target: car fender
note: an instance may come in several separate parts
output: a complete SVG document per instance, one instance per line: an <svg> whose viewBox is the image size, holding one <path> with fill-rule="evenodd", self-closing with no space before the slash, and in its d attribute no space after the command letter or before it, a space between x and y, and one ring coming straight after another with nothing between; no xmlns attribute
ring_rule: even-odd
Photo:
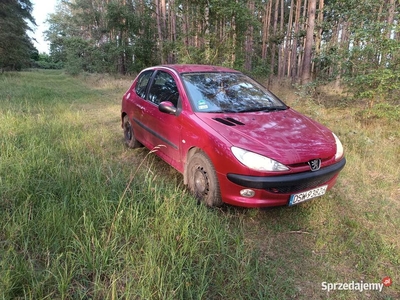
<svg viewBox="0 0 400 300"><path fill-rule="evenodd" d="M206 154L210 159L217 173L222 173L221 166L225 168L228 166L232 168L232 172L239 172L242 174L249 174L249 169L238 162L236 164L231 162L236 160L236 159L231 152L230 148L232 145L229 141L214 129L199 118L195 117L198 120L190 120L195 123L189 125L194 127L203 129L197 132L193 130L191 136L182 140L182 156L185 155L183 168L184 184L187 184L187 167L191 157L196 153L200 151Z"/></svg>

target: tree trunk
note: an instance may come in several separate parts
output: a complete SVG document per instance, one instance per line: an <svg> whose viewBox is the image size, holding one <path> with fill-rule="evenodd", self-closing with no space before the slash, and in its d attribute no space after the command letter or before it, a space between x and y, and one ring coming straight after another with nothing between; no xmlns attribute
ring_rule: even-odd
<svg viewBox="0 0 400 300"><path fill-rule="evenodd" d="M254 30L253 25L250 25L247 31L245 45L245 69L246 71L251 72L252 66L252 60L253 52L252 54L253 44L253 34ZM254 12L254 7L255 5L254 0L250 0L248 7L250 12Z"/></svg>
<svg viewBox="0 0 400 300"><path fill-rule="evenodd" d="M272 1L268 1L268 2L267 6L265 10L265 14L263 20L263 25L262 44L262 51L261 58L264 62L266 60L267 54L268 41L269 35L269 31L271 15L272 5Z"/></svg>
<svg viewBox="0 0 400 300"><path fill-rule="evenodd" d="M165 62L164 56L163 41L164 43L163 35L162 24L161 15L161 11L160 7L159 0L155 0L155 8L156 20L158 36L158 44L160 53L161 63L162 64L166 63Z"/></svg>
<svg viewBox="0 0 400 300"><path fill-rule="evenodd" d="M315 22L316 4L316 0L310 0L308 8L308 25L306 33L306 39L305 44L303 64L301 80L301 84L308 84L311 80L311 70L312 52L312 48L314 43L314 39L313 35L314 35Z"/></svg>
<svg viewBox="0 0 400 300"><path fill-rule="evenodd" d="M298 41L299 37L298 38L300 25L299 22L300 22L301 4L301 0L297 0L296 3L296 8L294 26L293 40L292 47L290 73L292 80L294 83L297 79L298 74L297 70L298 48L297 50L298 45Z"/></svg>
<svg viewBox="0 0 400 300"><path fill-rule="evenodd" d="M322 31L323 15L324 4L324 0L319 0L318 11L317 23L316 25L318 28L317 35L316 33L315 49L315 53L316 57L319 57L321 52ZM316 63L312 62L312 67L311 71L312 73L316 72L315 64Z"/></svg>
<svg viewBox="0 0 400 300"><path fill-rule="evenodd" d="M395 11L395 0L389 0L389 7L387 21L387 30L386 35L387 39L390 39L393 32L393 27ZM397 21L399 21L398 19Z"/></svg>
<svg viewBox="0 0 400 300"><path fill-rule="evenodd" d="M170 43L173 45L175 45L177 33L176 30L176 19L175 4L175 0L170 0L169 19L170 20L169 25L170 39ZM172 64L176 62L175 55L175 51L173 48L169 54L168 52L168 63L170 63Z"/></svg>
<svg viewBox="0 0 400 300"><path fill-rule="evenodd" d="M235 12L233 12L232 17L232 47L231 62L231 66L232 68L236 60L236 54L237 40L236 23L236 17ZM236 1L237 3L237 0Z"/></svg>
<svg viewBox="0 0 400 300"><path fill-rule="evenodd" d="M279 10L279 0L275 0L274 13L273 29L273 33L272 34L275 39L275 40L272 45L271 62L270 70L272 75L274 74L275 66L276 44L277 30L277 26Z"/></svg>
<svg viewBox="0 0 400 300"><path fill-rule="evenodd" d="M204 23L205 30L204 34L205 52L205 59L206 63L210 63L211 59L210 36L210 11L209 2L207 1L206 5L205 3L204 17L205 25Z"/></svg>
<svg viewBox="0 0 400 300"><path fill-rule="evenodd" d="M284 64L285 59L284 54L285 54L284 49L284 39L282 40L281 39L279 45L278 60L278 78L280 79L283 75L285 67ZM284 31L284 16L285 18L284 11L284 0L281 0L280 22L279 34L280 38L280 40L282 36Z"/></svg>
<svg viewBox="0 0 400 300"><path fill-rule="evenodd" d="M289 15L289 20L287 26L286 38L285 45L285 50L286 66L287 70L284 72L286 72L286 76L290 76L291 55L291 46L293 42L292 26L293 24L293 12L294 12L293 8L294 4L294 0L291 0Z"/></svg>

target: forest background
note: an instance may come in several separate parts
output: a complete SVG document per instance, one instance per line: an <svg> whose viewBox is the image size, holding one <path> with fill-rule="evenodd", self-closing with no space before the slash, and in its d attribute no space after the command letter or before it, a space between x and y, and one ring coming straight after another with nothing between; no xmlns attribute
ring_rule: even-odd
<svg viewBox="0 0 400 300"><path fill-rule="evenodd" d="M4 70L34 66L44 68L64 68L68 73L75 75L81 72L121 74L133 74L148 66L159 64L188 63L203 63L221 65L238 69L256 77L262 77L277 80L288 79L293 83L301 84L335 82L336 87L343 86L359 99L372 99L381 101L398 99L400 80L400 43L399 2L394 0L249 0L130 0L59 0L55 12L48 17L49 30L45 34L50 46L50 54L39 54L33 46L27 34L35 23L31 15L32 5L29 0L4 0L0 5L0 67Z"/></svg>

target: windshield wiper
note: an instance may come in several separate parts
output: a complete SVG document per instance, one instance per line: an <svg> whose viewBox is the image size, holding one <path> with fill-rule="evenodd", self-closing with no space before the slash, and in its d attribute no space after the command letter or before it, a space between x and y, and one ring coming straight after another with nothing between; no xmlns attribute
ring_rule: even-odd
<svg viewBox="0 0 400 300"><path fill-rule="evenodd" d="M266 112L277 111L285 110L288 108L285 106L279 106L275 107L267 107L251 108L238 111L238 112L242 113L247 112L257 112L262 111Z"/></svg>
<svg viewBox="0 0 400 300"><path fill-rule="evenodd" d="M206 111L202 111L200 112L209 113L235 113L240 112L242 111L233 110L226 109L222 110L218 110Z"/></svg>

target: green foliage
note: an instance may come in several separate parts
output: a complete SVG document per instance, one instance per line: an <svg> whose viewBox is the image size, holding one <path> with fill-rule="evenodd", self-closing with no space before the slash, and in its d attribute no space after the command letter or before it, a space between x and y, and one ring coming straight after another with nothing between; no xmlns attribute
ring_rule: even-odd
<svg viewBox="0 0 400 300"><path fill-rule="evenodd" d="M298 24L288 24L289 20L296 20L291 1L254 1L254 8L250 9L250 1L211 0L207 1L164 1L165 6L156 11L156 2L161 5L162 1L123 1L117 0L101 1L77 0L60 2L55 13L50 16L47 37L50 42L52 61L66 67L69 73L76 74L82 71L96 73L135 73L147 66L163 63L196 63L221 65L243 70L255 76L273 75L288 76L294 81L301 75L303 59L303 46L306 30L306 6L300 6ZM394 1L393 11L390 5L391 1L371 0L331 0L325 2L324 10L317 22L313 59L314 80L319 81L334 81L346 84L349 92L358 98L387 100L397 97L400 58L399 37L400 29L398 1ZM271 11L267 9L272 2ZM291 48L297 45L297 51Z"/></svg>
<svg viewBox="0 0 400 300"><path fill-rule="evenodd" d="M51 55L56 63L61 60L70 74L77 74L82 71L89 72L98 72L119 73L136 72L146 66L157 63L155 56L154 28L150 25L152 20L146 15L140 15L132 6L124 5L117 1L110 1L101 9L102 13L95 9L86 1L77 1L73 3L69 2L60 3L56 13L51 15L49 20L50 26L47 36L51 44ZM95 19L95 25L91 24Z"/></svg>
<svg viewBox="0 0 400 300"><path fill-rule="evenodd" d="M260 59L256 59L256 57L253 62L253 66L254 65L251 72L251 75L257 77L261 78L265 78L269 77L270 73L271 73L270 66L264 62Z"/></svg>
<svg viewBox="0 0 400 300"><path fill-rule="evenodd" d="M85 65L87 68L86 59L87 51L89 46L89 42L81 38L77 37L67 38L65 43L66 47L66 62L65 66L67 73L72 75L76 75L85 70Z"/></svg>
<svg viewBox="0 0 400 300"><path fill-rule="evenodd" d="M63 66L62 62L54 62L51 56L45 53L42 53L38 55L38 59L33 63L33 66L40 69L62 69L63 67Z"/></svg>
<svg viewBox="0 0 400 300"><path fill-rule="evenodd" d="M350 90L354 93L354 97L360 99L364 99L380 101L389 101L398 100L400 87L400 70L395 70L384 68L380 68L376 69L371 69L371 71L366 74L360 74L360 75L348 78L346 81Z"/></svg>
<svg viewBox="0 0 400 300"><path fill-rule="evenodd" d="M357 117L361 122L366 123L370 123L376 120L381 119L385 120L388 124L392 124L394 127L398 127L400 124L400 105L395 105L384 102L380 102L373 106L373 107L361 110L357 113Z"/></svg>
<svg viewBox="0 0 400 300"><path fill-rule="evenodd" d="M27 33L32 30L28 23L28 21L35 25L35 22L31 14L32 12L32 3L28 0L21 0L17 1L0 1L0 68L1 70L5 68L13 70L19 70L30 65L31 58L37 50L34 47Z"/></svg>
<svg viewBox="0 0 400 300"><path fill-rule="evenodd" d="M348 35L343 42L334 41L326 47L317 61L330 71L331 79L336 80L341 77L346 84L349 92L357 99L364 99L373 102L393 100L398 96L396 92L400 85L399 59L400 47L398 42L394 36L400 32L400 28L398 22L389 25L387 21L389 8L389 1L384 3L378 0L367 0L363 1L330 1L326 9L328 16L326 20L327 24L340 23L352 26L348 31ZM328 34L333 34L327 27L327 39L331 38Z"/></svg>

